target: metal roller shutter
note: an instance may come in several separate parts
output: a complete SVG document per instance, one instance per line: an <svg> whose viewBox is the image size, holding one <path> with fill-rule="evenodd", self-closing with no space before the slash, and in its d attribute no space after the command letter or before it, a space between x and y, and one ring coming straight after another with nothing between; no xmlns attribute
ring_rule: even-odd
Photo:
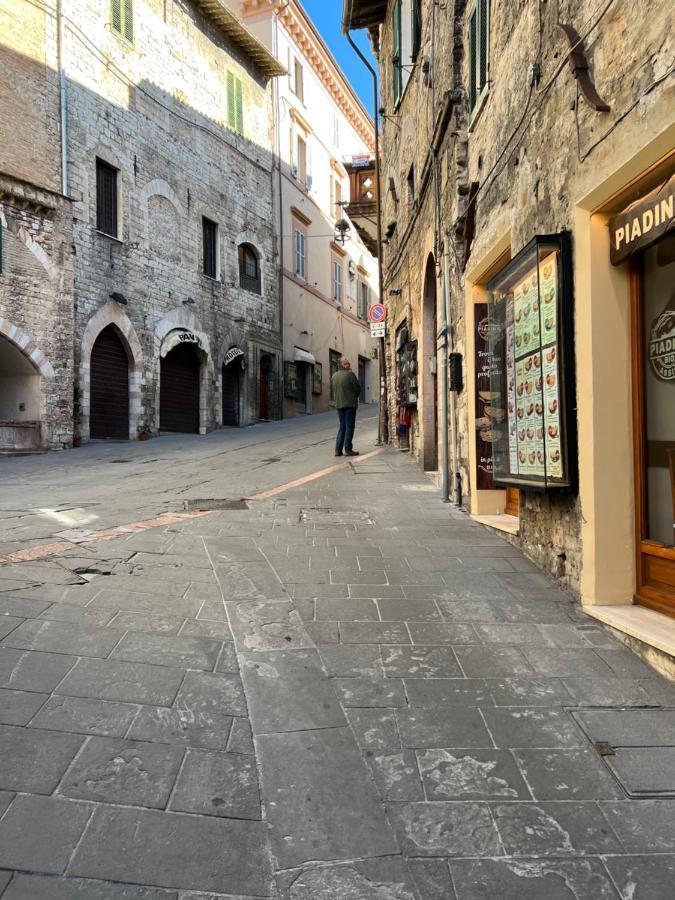
<svg viewBox="0 0 675 900"><path fill-rule="evenodd" d="M128 358L123 344L114 326L110 325L101 332L95 342L92 350L90 367L90 436L94 439L129 439L129 395Z"/></svg>

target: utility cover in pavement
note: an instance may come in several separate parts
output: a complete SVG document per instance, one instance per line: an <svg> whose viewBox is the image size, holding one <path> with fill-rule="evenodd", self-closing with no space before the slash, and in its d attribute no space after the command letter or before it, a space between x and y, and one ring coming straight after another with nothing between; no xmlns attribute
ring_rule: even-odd
<svg viewBox="0 0 675 900"><path fill-rule="evenodd" d="M572 715L599 752L605 764L629 796L637 798L654 797L675 797L675 709L669 708L598 708L572 711ZM600 748L606 748L614 752L602 752Z"/></svg>
<svg viewBox="0 0 675 900"><path fill-rule="evenodd" d="M197 499L184 501L184 506L187 511L201 511L224 510L245 510L249 508L245 499L227 499L221 498L219 499Z"/></svg>

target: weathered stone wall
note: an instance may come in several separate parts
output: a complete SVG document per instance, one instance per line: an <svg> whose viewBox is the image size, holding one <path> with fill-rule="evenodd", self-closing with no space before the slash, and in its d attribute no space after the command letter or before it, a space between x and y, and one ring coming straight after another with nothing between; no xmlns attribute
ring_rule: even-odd
<svg viewBox="0 0 675 900"><path fill-rule="evenodd" d="M70 10L65 51L68 88L69 170L75 220L76 363L83 374L89 361L81 356L82 337L89 321L115 292L129 300L124 308L143 351L138 424L154 432L159 426L159 352L164 335L174 327L186 327L207 337L208 357L202 379L202 432L221 423L221 366L224 353L235 343L245 352L247 365L244 423L256 420L258 405L256 372L259 355L266 350L279 360L279 320L276 249L273 235L272 168L269 124L271 97L269 82L248 66L237 49L188 3L135 3L134 44L130 46L110 31L108 6L81 0ZM119 241L96 231L96 157L119 169ZM239 288L238 244L253 243L262 260L262 295ZM243 82L244 136L237 135L227 127L226 75L229 68ZM218 223L219 280L203 275L202 216Z"/></svg>

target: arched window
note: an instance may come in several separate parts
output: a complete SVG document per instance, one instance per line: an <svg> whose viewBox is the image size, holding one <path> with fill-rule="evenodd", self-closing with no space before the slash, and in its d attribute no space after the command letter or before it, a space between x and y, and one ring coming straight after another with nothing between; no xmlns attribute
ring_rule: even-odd
<svg viewBox="0 0 675 900"><path fill-rule="evenodd" d="M239 262L240 286L245 289L261 295L261 277L259 257L255 249L252 245L244 243L239 246Z"/></svg>

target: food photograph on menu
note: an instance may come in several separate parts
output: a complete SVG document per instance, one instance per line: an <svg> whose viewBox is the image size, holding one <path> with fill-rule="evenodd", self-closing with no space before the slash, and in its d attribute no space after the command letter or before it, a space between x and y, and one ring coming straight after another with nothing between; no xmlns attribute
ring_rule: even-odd
<svg viewBox="0 0 675 900"><path fill-rule="evenodd" d="M573 486L573 461L569 449L574 424L568 420L568 412L573 411L572 389L566 377L571 370L572 301L568 235L562 234L550 237L538 237L510 262L488 285L488 314L491 342L490 351L499 364L492 367L490 390L506 413L499 440L493 444L493 476L496 484L535 489L567 489Z"/></svg>

